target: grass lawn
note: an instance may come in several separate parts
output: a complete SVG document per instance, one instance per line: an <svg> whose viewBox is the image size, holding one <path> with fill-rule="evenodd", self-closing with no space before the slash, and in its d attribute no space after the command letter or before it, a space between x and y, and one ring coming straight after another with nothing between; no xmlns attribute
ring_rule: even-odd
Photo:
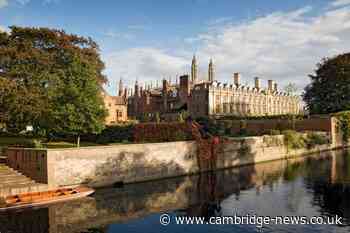
<svg viewBox="0 0 350 233"><path fill-rule="evenodd" d="M18 145L25 144L30 144L34 138L18 137L0 137L0 147L5 147L11 145L20 144ZM42 143L43 147L52 149L57 148L72 148L76 147L76 144L71 142L61 141L56 141L54 142ZM109 144L100 144L91 142L87 142L81 141L80 143L80 147L99 146L119 145L122 144L130 144L130 142L111 143ZM45 141L45 138L40 140Z"/></svg>
<svg viewBox="0 0 350 233"><path fill-rule="evenodd" d="M53 149L56 148L69 148L76 147L76 145L75 143L60 141L61 142L56 142L42 143L45 148ZM80 142L80 147L97 146L101 146L103 145L95 143L89 142Z"/></svg>
<svg viewBox="0 0 350 233"><path fill-rule="evenodd" d="M29 143L33 140L31 138L19 137L0 137L0 146L5 146L17 144L24 143Z"/></svg>

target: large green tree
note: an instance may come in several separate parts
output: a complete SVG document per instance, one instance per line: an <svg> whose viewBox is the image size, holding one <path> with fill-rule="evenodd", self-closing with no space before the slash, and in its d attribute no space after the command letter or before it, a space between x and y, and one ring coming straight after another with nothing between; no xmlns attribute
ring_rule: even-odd
<svg viewBox="0 0 350 233"><path fill-rule="evenodd" d="M23 130L28 125L34 126L35 132L56 133L65 133L79 136L84 133L99 133L102 129L106 112L104 108L101 92L102 84L107 81L102 72L104 65L100 58L98 45L91 39L65 33L64 31L45 28L34 28L10 27L11 31L7 33L0 33L0 122L5 124L7 129L16 132Z"/></svg>
<svg viewBox="0 0 350 233"><path fill-rule="evenodd" d="M325 58L318 64L314 75L308 75L311 79L311 83L305 88L305 92L303 98L310 113L315 114L321 114L332 113L350 109L350 53L349 53L336 56L332 58Z"/></svg>

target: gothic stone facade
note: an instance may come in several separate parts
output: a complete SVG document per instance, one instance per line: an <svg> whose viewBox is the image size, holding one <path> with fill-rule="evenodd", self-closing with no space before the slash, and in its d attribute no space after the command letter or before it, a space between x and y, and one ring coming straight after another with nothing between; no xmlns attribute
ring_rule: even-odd
<svg viewBox="0 0 350 233"><path fill-rule="evenodd" d="M300 114L302 109L299 96L292 96L278 91L277 86L272 80L268 80L267 88L261 87L259 78L255 78L255 87L241 86L239 73L234 73L233 84L223 84L215 81L214 74L214 68L212 60L210 60L208 71L208 79L198 81L196 58L194 57L192 61L191 78L187 75L180 76L180 83L171 84L171 81L163 80L162 88L156 87L146 86L142 89L136 82L134 94L128 98L128 114L130 117L139 118L145 115L153 116L156 113L164 114L175 113L184 109L188 110L193 118L202 117L239 116L258 116L288 114Z"/></svg>
<svg viewBox="0 0 350 233"><path fill-rule="evenodd" d="M125 122L128 120L127 109L127 97L123 90L119 90L118 95L116 96L112 96L108 94L108 93L104 91L102 92L102 96L104 101L105 107L107 111L107 115L105 119L105 124L107 125L111 125L123 122ZM122 87L122 85L119 86Z"/></svg>

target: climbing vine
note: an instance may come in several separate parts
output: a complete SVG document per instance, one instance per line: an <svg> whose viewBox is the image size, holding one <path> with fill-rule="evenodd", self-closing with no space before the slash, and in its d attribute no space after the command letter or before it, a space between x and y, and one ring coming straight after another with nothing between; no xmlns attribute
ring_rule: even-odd
<svg viewBox="0 0 350 233"><path fill-rule="evenodd" d="M349 141L350 135L350 111L345 111L334 114L334 115L338 120L339 121L337 127L342 133L342 138L343 142L347 143Z"/></svg>

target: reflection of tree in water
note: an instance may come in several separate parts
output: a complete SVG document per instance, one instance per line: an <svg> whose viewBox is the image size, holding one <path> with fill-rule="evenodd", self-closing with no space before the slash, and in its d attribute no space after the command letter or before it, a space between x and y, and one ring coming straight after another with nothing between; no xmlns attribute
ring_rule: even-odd
<svg viewBox="0 0 350 233"><path fill-rule="evenodd" d="M80 232L83 233L107 233L108 231L107 227L102 227L100 228L93 228L86 230L88 231Z"/></svg>
<svg viewBox="0 0 350 233"><path fill-rule="evenodd" d="M205 217L206 220L209 220L210 217L217 216L221 216L221 209L220 200L218 194L218 185L217 174L213 172L206 172L208 173L203 173L198 176L197 181L197 186L195 190L196 192L195 194L196 204L188 207L183 214L190 216L200 216Z"/></svg>
<svg viewBox="0 0 350 233"><path fill-rule="evenodd" d="M0 232L3 233L46 233L50 232L49 219L49 212L48 208L43 208L41 209L24 211L20 212L11 212L11 214L5 213L0 215Z"/></svg>
<svg viewBox="0 0 350 233"><path fill-rule="evenodd" d="M316 169L309 168L309 172L307 177L305 179L305 183L308 189L313 190L313 204L320 207L320 211L322 215L330 215L332 216L337 215L343 217L345 225L350 225L350 183L346 182L349 181L350 169L350 160L348 152L343 153L345 154L332 158L338 160L335 164L332 165L332 159L323 162L321 166Z"/></svg>
<svg viewBox="0 0 350 233"><path fill-rule="evenodd" d="M321 208L320 212L324 215L337 215L343 217L346 222L346 224L350 224L350 198L349 200L350 192L350 186L347 184L333 184L325 182L316 182L312 184L313 193L314 191L313 203Z"/></svg>
<svg viewBox="0 0 350 233"><path fill-rule="evenodd" d="M207 221L211 217L216 216L220 216L222 213L221 201L234 193L239 200L240 191L243 189L248 189L254 186L255 182L254 178L255 176L255 170L254 166L247 166L240 168L216 172L211 172L203 173L198 176L196 180L195 196L196 202L195 204L190 206L185 210L181 214L188 216L203 216Z"/></svg>

